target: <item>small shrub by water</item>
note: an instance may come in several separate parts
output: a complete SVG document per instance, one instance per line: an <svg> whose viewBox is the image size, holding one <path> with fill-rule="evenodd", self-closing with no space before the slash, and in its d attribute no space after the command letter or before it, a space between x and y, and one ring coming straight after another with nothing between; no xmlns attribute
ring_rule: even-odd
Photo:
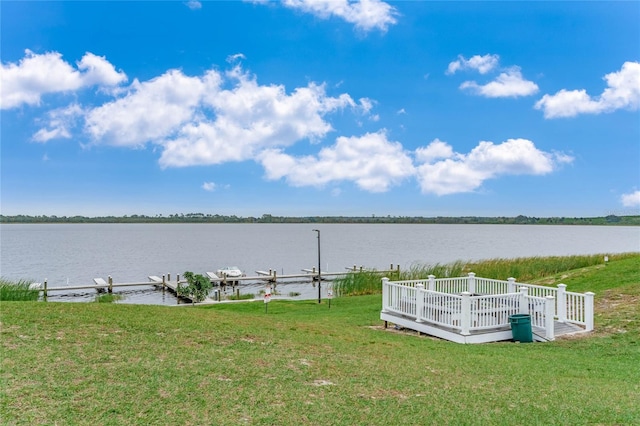
<svg viewBox="0 0 640 426"><path fill-rule="evenodd" d="M232 294L226 298L230 299L228 300L250 300L255 298L255 294L251 293L243 294L239 294L235 293L237 294Z"/></svg>
<svg viewBox="0 0 640 426"><path fill-rule="evenodd" d="M186 271L183 275L187 281L187 285L178 287L177 292L177 296L190 298L195 302L201 302L207 297L212 287L211 281L206 277L200 274L195 274L190 271Z"/></svg>
<svg viewBox="0 0 640 426"><path fill-rule="evenodd" d="M95 302L100 303L112 303L116 301L124 299L122 295L110 293L106 293L104 294L100 294L96 296L95 301Z"/></svg>
<svg viewBox="0 0 640 426"><path fill-rule="evenodd" d="M0 301L37 301L39 297L39 290L35 290L29 289L30 283L26 281L22 280L16 282L4 278L0 278Z"/></svg>

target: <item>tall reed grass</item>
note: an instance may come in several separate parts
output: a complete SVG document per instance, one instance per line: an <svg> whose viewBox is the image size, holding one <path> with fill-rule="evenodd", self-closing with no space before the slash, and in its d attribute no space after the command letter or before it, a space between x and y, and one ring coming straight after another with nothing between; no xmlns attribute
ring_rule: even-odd
<svg viewBox="0 0 640 426"><path fill-rule="evenodd" d="M3 278L0 278L0 301L36 301L39 297L39 291L29 289L30 282L24 280L14 281Z"/></svg>
<svg viewBox="0 0 640 426"><path fill-rule="evenodd" d="M334 281L333 286L335 294L339 297L344 296L355 296L375 294L381 293L381 279L384 275L382 273L374 271L350 272L346 276L338 278Z"/></svg>
<svg viewBox="0 0 640 426"><path fill-rule="evenodd" d="M538 279L567 271L604 264L604 254L590 255L556 256L518 258L512 259L497 258L473 262L456 261L446 264L414 264L407 270L384 275L393 280L411 280L426 279L430 274L439 278L458 277L467 275L469 272L473 272L479 277L503 280L513 277L522 282ZM367 272L353 273L335 280L334 286L338 296L363 295L381 293L381 272ZM607 255L610 261L621 260L633 257L638 257L640 253L623 253L621 254Z"/></svg>

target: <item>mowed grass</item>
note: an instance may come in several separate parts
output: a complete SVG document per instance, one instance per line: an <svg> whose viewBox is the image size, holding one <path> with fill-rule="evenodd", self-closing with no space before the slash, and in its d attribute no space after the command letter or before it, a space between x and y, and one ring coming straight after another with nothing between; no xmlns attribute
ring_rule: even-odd
<svg viewBox="0 0 640 426"><path fill-rule="evenodd" d="M551 343L462 345L384 328L379 318L381 295L335 298L331 304L308 301L271 301L266 314L263 302L209 305L205 307L168 307L86 303L3 302L0 306L2 355L1 424L184 425L258 425L559 424L640 424L640 365L640 254L609 262L607 266L591 266L545 278L551 283L564 282L570 291L596 291L596 332L589 337L561 339Z"/></svg>

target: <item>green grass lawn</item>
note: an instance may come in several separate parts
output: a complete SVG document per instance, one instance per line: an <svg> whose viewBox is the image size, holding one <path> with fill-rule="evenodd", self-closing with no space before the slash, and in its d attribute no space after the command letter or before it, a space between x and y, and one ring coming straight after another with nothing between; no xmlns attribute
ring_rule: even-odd
<svg viewBox="0 0 640 426"><path fill-rule="evenodd" d="M546 277L549 284L565 282L571 291L596 291L596 332L587 337L562 339L551 343L462 345L415 334L383 329L379 316L381 295L336 298L331 305L309 301L271 301L266 314L263 302L212 305L203 307L173 307L86 303L4 302L0 306L2 358L0 419L2 424L93 425L151 424L166 425L278 425L567 424L640 424L640 255Z"/></svg>

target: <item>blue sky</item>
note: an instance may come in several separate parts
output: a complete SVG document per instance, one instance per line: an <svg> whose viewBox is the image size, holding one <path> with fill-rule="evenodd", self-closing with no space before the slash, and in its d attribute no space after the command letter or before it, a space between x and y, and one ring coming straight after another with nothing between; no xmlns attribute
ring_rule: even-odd
<svg viewBox="0 0 640 426"><path fill-rule="evenodd" d="M174 2L1 2L1 212L6 215L163 215L194 212L246 216L278 215L409 216L601 216L611 214L637 214L640 210L640 2L414 2L289 0L281 2L204 1Z"/></svg>

